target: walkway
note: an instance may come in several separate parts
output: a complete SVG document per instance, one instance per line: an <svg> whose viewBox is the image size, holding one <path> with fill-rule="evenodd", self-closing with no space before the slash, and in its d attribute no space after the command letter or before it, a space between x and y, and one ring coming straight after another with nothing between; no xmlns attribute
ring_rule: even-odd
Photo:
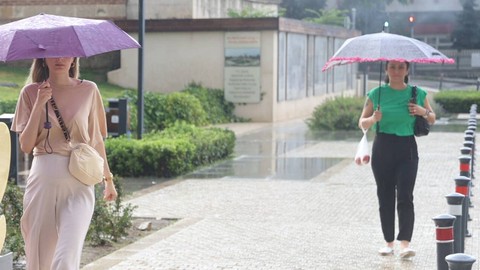
<svg viewBox="0 0 480 270"><path fill-rule="evenodd" d="M458 158L463 141L463 133L434 132L417 140L421 158L415 194L416 224L412 246L418 251L413 260L402 261L397 256L381 257L377 255L377 249L384 245L379 223L375 184L369 166L356 166L353 161L357 140L342 138L342 134L337 134L337 140L313 140L304 135L306 128L301 120L276 125L240 123L227 126L238 134L237 153L244 153L236 158L251 162L233 162L229 171L224 173L235 175L219 178L205 178L205 174L192 174L195 178L190 178L151 192L131 200L132 204L139 205L134 216L160 218L177 218L182 219L173 225L159 231L142 240L86 266L84 270L96 269L131 270L148 269L315 269L323 270L386 269L436 269L435 227L432 217L446 213L448 208L444 196L455 191L454 179L459 173ZM478 196L471 198L475 208L470 208L470 214L473 219L468 225L473 237L466 240L465 252L478 258L480 230ZM315 164L324 166L324 170L313 176L289 177L287 171L314 170ZM473 269L480 269L480 262L476 262Z"/></svg>

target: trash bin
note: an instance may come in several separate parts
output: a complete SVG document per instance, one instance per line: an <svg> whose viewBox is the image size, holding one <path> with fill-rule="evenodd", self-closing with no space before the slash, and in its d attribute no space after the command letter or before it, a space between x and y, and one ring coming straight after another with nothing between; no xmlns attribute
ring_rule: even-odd
<svg viewBox="0 0 480 270"><path fill-rule="evenodd" d="M16 184L18 181L18 159L19 145L17 133L10 131L11 145L11 158L9 174L9 179L14 179ZM1 122L5 123L8 127L10 129L13 122L14 114L9 114L5 113L0 115L0 122Z"/></svg>
<svg viewBox="0 0 480 270"><path fill-rule="evenodd" d="M129 120L128 100L124 98L122 99L108 99L108 106L106 109L107 127L108 131L108 135L113 137L117 137L128 133L130 121Z"/></svg>

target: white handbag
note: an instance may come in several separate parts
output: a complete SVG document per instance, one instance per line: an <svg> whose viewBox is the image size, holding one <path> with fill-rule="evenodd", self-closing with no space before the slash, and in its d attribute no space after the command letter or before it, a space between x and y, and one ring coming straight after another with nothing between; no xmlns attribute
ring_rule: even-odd
<svg viewBox="0 0 480 270"><path fill-rule="evenodd" d="M66 139L69 144L72 148L68 168L71 174L81 182L86 185L94 185L101 182L103 180L104 164L104 160L94 148L89 145L84 143L72 144L70 140L70 136L62 117L53 98L51 98L50 101Z"/></svg>

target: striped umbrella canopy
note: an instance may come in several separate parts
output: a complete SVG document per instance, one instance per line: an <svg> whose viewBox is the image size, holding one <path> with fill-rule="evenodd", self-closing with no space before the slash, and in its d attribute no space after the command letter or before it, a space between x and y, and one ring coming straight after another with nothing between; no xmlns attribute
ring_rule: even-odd
<svg viewBox="0 0 480 270"><path fill-rule="evenodd" d="M322 69L323 72L337 65L365 62L394 61L420 63L440 63L453 64L454 60L449 58L433 47L419 40L395 34L380 32L382 33L368 34L347 39L331 58L327 62Z"/></svg>

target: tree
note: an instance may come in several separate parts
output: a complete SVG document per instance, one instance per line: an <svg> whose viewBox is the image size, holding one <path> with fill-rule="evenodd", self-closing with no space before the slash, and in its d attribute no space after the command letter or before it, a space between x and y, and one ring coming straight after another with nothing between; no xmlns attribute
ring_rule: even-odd
<svg viewBox="0 0 480 270"><path fill-rule="evenodd" d="M454 30L452 34L453 43L453 47L459 50L464 49L475 49L480 47L480 37L478 34L480 30L480 26L478 21L479 17L475 9L476 5L475 0L468 0L464 3L462 12L458 15L456 28Z"/></svg>
<svg viewBox="0 0 480 270"><path fill-rule="evenodd" d="M317 11L315 10L307 9L306 12L311 14L315 16L314 17L310 17L304 18L304 20L310 22L320 24L326 24L342 26L344 25L344 20L345 16L349 13L345 10L339 10L335 9L331 10L325 10L321 9Z"/></svg>
<svg viewBox="0 0 480 270"><path fill-rule="evenodd" d="M280 6L284 11L284 16L288 18L299 19L303 19L311 15L306 11L307 9L314 10L319 10L324 8L326 0L283 0Z"/></svg>
<svg viewBox="0 0 480 270"><path fill-rule="evenodd" d="M412 0L340 0L337 8L341 9L352 10L352 8L355 8L357 13L356 20L356 28L360 30L364 34L380 32L383 28L384 22L389 20L388 14L386 12L386 6L392 2L397 1L402 4L409 4Z"/></svg>

